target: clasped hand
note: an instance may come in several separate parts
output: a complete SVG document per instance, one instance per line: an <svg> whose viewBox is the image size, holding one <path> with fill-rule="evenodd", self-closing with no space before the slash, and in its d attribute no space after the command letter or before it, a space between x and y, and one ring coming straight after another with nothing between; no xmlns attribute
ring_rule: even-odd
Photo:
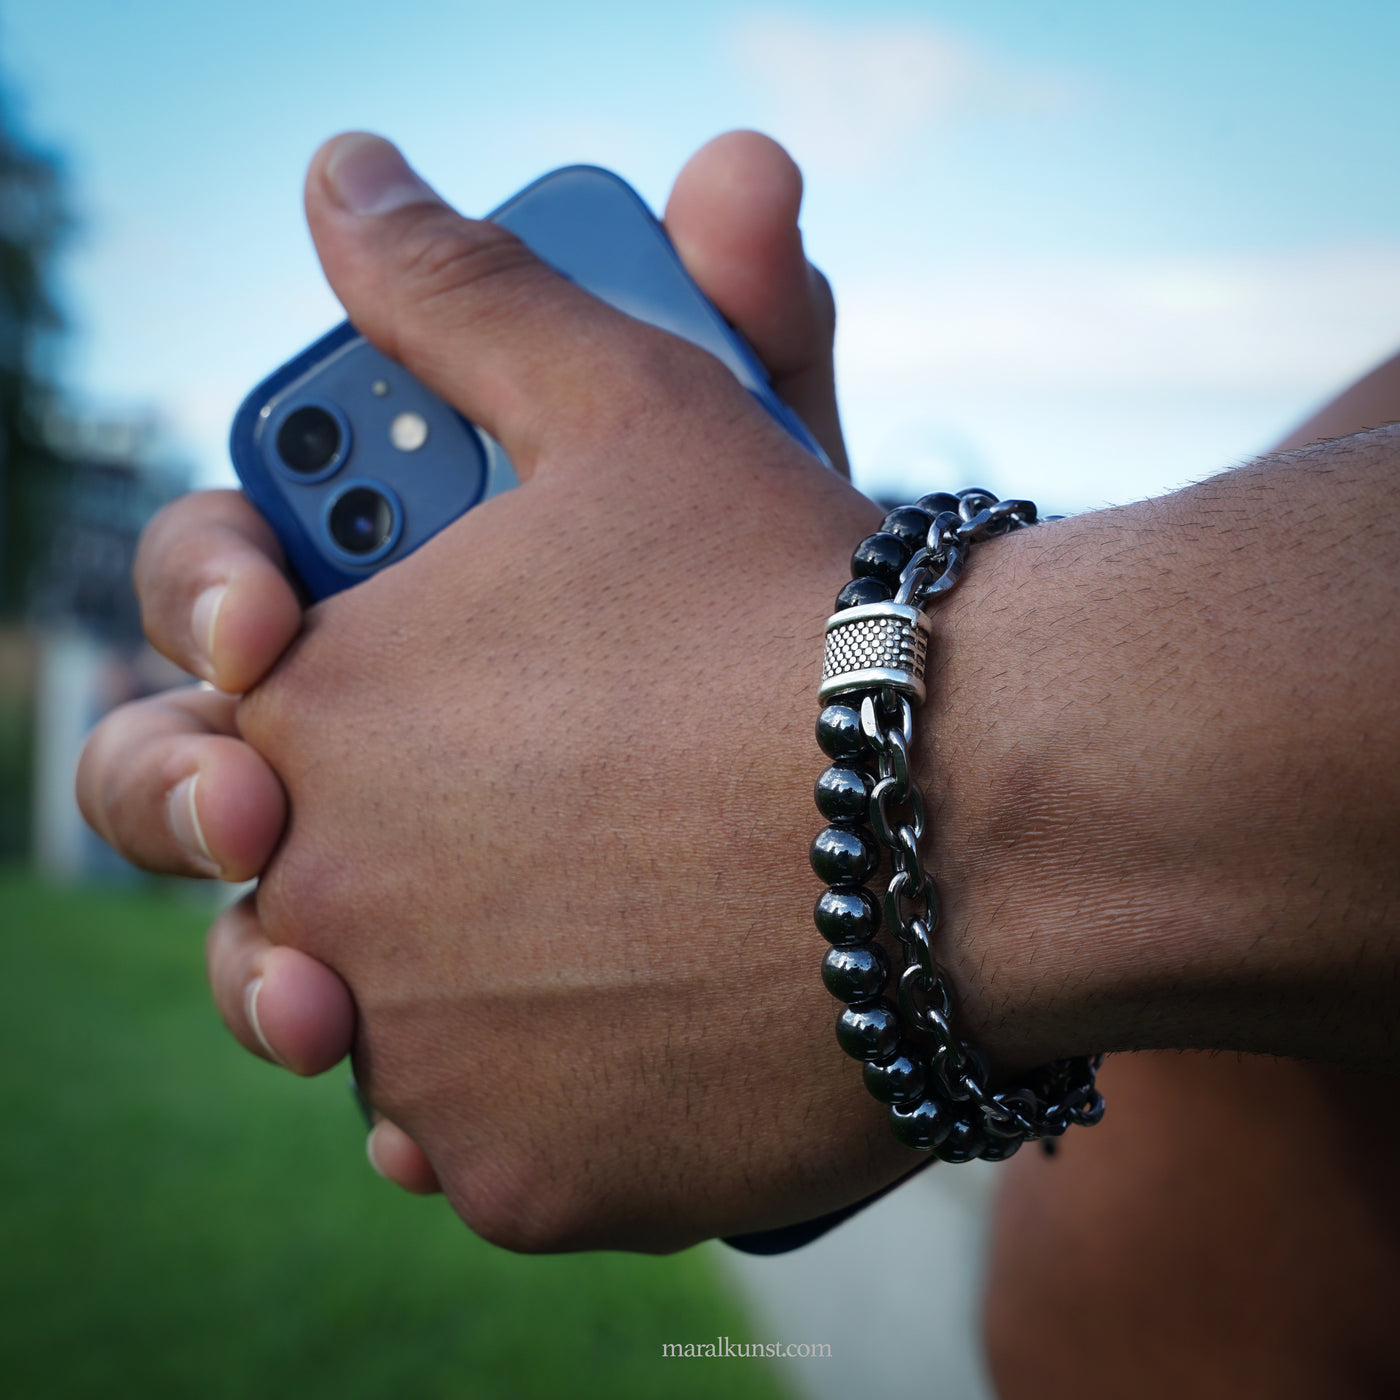
<svg viewBox="0 0 1400 1400"><path fill-rule="evenodd" d="M148 633L159 649L216 688L173 692L114 712L92 736L79 777L87 818L128 858L153 870L260 882L211 929L210 978L223 1017L243 1045L300 1073L318 1073L352 1050L357 1078L380 1115L371 1158L411 1190L440 1186L471 1228L512 1248L677 1247L700 1238L812 1217L888 1182L911 1165L835 1044L808 911L816 889L802 855L811 832L813 681L822 623L852 544L872 527L873 507L784 437L717 361L594 301L540 265L508 233L455 215L376 137L344 136L320 151L307 177L306 212L327 277L358 329L506 446L524 484L470 512L404 562L302 613L271 532L237 493L205 493L175 503L146 532L136 576ZM796 233L801 177L778 147L737 133L706 147L680 177L667 216L671 234L700 284L757 347L781 391L841 458L831 375L832 304Z"/></svg>

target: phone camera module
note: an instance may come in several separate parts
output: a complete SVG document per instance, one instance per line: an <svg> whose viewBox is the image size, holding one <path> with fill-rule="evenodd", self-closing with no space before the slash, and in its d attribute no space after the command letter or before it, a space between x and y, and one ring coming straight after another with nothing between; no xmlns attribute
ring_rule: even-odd
<svg viewBox="0 0 1400 1400"><path fill-rule="evenodd" d="M316 404L308 404L295 409L284 418L276 434L276 449L279 460L288 471L301 478L314 479L329 475L343 458L348 437L348 430L331 411Z"/></svg>
<svg viewBox="0 0 1400 1400"><path fill-rule="evenodd" d="M325 518L326 530L337 550L358 564L371 562L389 552L397 541L401 525L401 516L397 502L385 488L357 482L346 487L329 503Z"/></svg>

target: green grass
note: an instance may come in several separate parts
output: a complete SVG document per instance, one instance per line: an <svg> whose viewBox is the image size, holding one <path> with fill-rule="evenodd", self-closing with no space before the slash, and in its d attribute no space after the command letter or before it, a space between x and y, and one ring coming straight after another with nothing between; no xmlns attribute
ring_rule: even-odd
<svg viewBox="0 0 1400 1400"><path fill-rule="evenodd" d="M203 984L201 912L169 892L56 891L16 871L0 873L0 1390L7 1396L276 1397L403 1398L778 1396L777 1384L759 1363L661 1361L661 1342L750 1335L701 1251L660 1260L614 1253L531 1259L502 1252L469 1235L441 1200L407 1198L374 1177L363 1158L363 1134L339 1071L306 1084L239 1051L219 1025Z"/></svg>

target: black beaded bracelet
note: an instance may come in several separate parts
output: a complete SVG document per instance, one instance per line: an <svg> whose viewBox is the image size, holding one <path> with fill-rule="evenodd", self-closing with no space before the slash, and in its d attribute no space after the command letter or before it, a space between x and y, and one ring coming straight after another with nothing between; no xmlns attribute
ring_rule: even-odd
<svg viewBox="0 0 1400 1400"><path fill-rule="evenodd" d="M973 488L953 494L936 493L887 513L879 532L862 541L852 556L852 580L841 591L828 624L816 738L832 762L816 781L816 804L829 825L813 840L812 867L830 887L817 900L814 922L831 945L821 965L824 984L843 1003L835 1031L845 1053L864 1062L865 1084L874 1097L890 1106L891 1127L900 1142L950 1162L1005 1159L1028 1140L1057 1138L1072 1124L1096 1124L1105 1106L1094 1085L1100 1057L1061 1059L993 1089L986 1058L956 1032L952 989L935 960L931 941L940 918L937 888L919 858L926 808L910 769L915 703L922 702L930 620L926 609L958 585L971 546L1038 521L1035 505ZM891 876L881 904L865 886L879 867L881 846L890 854ZM882 918L904 956L897 973L877 939ZM895 1000L883 995L894 975Z"/></svg>

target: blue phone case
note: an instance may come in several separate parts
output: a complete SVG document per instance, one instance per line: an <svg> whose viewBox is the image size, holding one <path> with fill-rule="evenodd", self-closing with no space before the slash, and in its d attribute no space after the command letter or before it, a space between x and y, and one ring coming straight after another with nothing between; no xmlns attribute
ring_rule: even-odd
<svg viewBox="0 0 1400 1400"><path fill-rule="evenodd" d="M250 393L235 415L229 448L243 489L274 528L297 575L315 599L349 587L408 554L476 503L518 483L503 448L367 343L346 321L271 374ZM827 457L795 414L777 398L757 357L703 295L684 268L659 222L628 183L600 167L572 166L544 175L488 216L516 234L537 256L599 299L634 317L698 344L721 360L780 425L824 463ZM345 448L325 468L306 473L289 470L276 446L281 427L298 408L320 408L341 426ZM338 522L364 503L379 513L373 548L350 554L337 543ZM397 416L414 413L428 427L425 445L410 454L390 447L389 431Z"/></svg>

